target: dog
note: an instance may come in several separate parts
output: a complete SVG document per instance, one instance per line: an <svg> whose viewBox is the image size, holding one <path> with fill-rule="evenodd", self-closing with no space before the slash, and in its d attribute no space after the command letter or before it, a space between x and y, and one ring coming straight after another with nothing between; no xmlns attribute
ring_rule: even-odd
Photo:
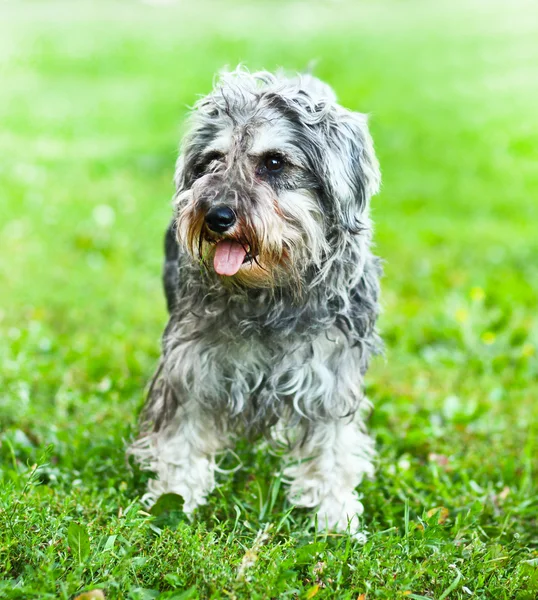
<svg viewBox="0 0 538 600"><path fill-rule="evenodd" d="M361 389L370 358L383 350L377 330L380 260L371 253L372 228L368 203L380 186L380 173L365 115L340 107L331 88L311 75L290 76L240 69L221 74L211 93L197 101L190 118L175 170L175 215L165 235L164 288L170 317L162 338L162 353L141 417L140 436L128 450L143 468L155 472L143 500L150 506L165 492L181 495L187 515L204 503L215 486L216 454L230 447L239 434L285 444L284 477L291 503L314 510L313 522L326 529L362 536L359 518L364 509L356 489L364 477L373 477L375 450L364 423L372 407Z"/></svg>

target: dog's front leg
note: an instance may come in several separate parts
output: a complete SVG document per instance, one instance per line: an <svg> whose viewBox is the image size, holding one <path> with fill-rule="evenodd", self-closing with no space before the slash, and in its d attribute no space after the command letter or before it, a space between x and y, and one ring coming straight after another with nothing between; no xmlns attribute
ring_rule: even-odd
<svg viewBox="0 0 538 600"><path fill-rule="evenodd" d="M147 494L143 498L148 505L153 504L163 493L177 493L184 499L184 513L191 514L197 506L205 503L206 497L215 487L215 454L225 446L225 436L216 426L210 414L192 400L179 406L174 416L162 430L150 434L138 442L139 451L133 449L145 463L145 467L154 472L158 478L149 481Z"/></svg>
<svg viewBox="0 0 538 600"><path fill-rule="evenodd" d="M305 441L294 449L291 457L294 462L285 469L285 476L291 480L289 491L290 501L298 506L317 509L318 527L339 531L349 530L359 539L365 538L360 532L359 517L363 512L363 506L355 489L365 476L374 476L373 458L375 453L373 440L366 434L360 416L356 415L354 419L339 419L307 424L308 433Z"/></svg>

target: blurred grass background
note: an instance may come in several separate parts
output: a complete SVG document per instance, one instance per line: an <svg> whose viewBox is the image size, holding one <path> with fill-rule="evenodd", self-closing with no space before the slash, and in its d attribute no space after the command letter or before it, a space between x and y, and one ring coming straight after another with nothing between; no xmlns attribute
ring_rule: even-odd
<svg viewBox="0 0 538 600"><path fill-rule="evenodd" d="M0 330L0 573L0 597L68 597L84 586L103 585L110 596L140 598L187 588L202 597L261 597L302 597L317 586L317 597L396 597L403 592L438 599L456 580L452 562L462 575L448 597L469 597L462 585L480 597L533 599L538 592L537 452L538 334L538 6L535 2L388 0L377 2L203 2L194 3L80 2L6 2L0 5ZM387 360L375 362L367 383L376 409L371 425L380 449L379 479L364 486L367 526L374 534L365 549L346 554L345 542L325 543L302 560L304 514L289 510L280 492L267 512L268 485L277 466L256 449L243 448L244 474L226 478L198 523L156 535L134 501L144 485L127 470L123 457L124 440L132 435L145 384L157 359L159 339L166 317L160 283L162 235L171 212L173 166L186 108L210 89L214 74L225 65L299 71L316 59L316 74L334 87L343 105L369 114L384 179L382 193L373 202L377 250L386 262L381 329L388 345ZM285 522L261 556L251 582L235 580L241 557L265 521ZM66 528L73 519L89 528L93 551L84 565L74 565L66 541ZM448 520L432 527L431 539L424 538L425 513L438 505L448 508ZM121 535L123 551L113 560L103 549L111 535ZM39 461L48 445L53 443L37 479L29 479L28 467ZM207 536L216 544L211 557L199 547ZM117 514L129 505L134 512L128 526ZM318 561L337 574L319 576ZM179 559L181 543L189 552Z"/></svg>

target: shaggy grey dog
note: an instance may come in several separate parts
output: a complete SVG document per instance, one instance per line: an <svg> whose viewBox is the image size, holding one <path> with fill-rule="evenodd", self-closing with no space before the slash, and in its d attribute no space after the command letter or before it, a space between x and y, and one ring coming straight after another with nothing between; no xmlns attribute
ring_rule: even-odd
<svg viewBox="0 0 538 600"><path fill-rule="evenodd" d="M170 317L163 336L162 358L151 385L141 424L141 436L129 449L143 467L155 472L158 478L150 481L145 499L149 505L165 492L181 494L187 514L203 503L215 485L215 454L230 446L238 434L286 441L288 450L284 472L289 484L289 499L298 506L315 508L321 526L343 531L349 528L360 537L358 517L364 510L355 489L364 476L373 476L374 444L365 432L364 419L370 407L362 392L362 380L372 355L380 352L381 343L376 331L380 266L370 249L372 228L369 216L369 199L379 188L380 174L365 116L342 108L327 85L309 75L292 78L261 72L251 74L242 69L222 75L212 92L195 105L175 173L175 218L167 231L164 284Z"/></svg>

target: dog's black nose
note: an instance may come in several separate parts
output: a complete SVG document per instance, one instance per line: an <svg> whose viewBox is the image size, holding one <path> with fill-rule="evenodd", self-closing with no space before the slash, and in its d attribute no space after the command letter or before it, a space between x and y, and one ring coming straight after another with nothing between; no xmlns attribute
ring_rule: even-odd
<svg viewBox="0 0 538 600"><path fill-rule="evenodd" d="M210 209L205 216L205 221L208 227L213 231L218 233L222 233L228 230L236 222L236 216L233 210L225 206L218 206Z"/></svg>

